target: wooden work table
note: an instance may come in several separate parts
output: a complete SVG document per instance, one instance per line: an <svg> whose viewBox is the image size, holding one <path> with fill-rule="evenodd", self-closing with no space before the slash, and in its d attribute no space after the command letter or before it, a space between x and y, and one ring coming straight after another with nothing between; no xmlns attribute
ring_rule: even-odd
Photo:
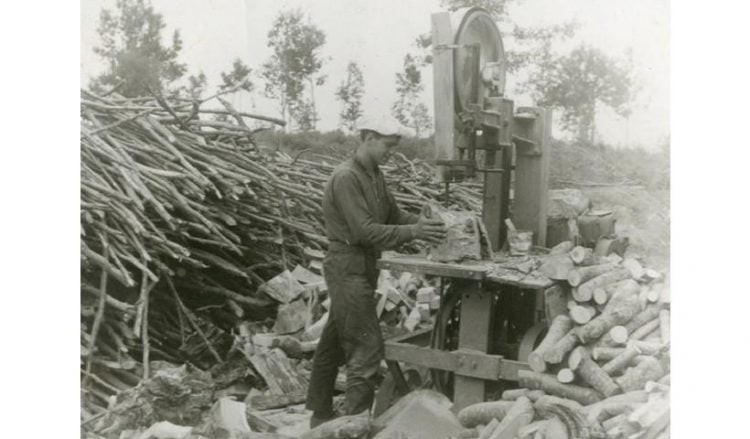
<svg viewBox="0 0 750 439"><path fill-rule="evenodd" d="M386 255L378 261L378 268L447 278L454 286L449 294L460 294L461 298L458 340L458 348L453 351L433 349L425 345L425 331L419 331L386 341L385 346L385 358L397 386L404 392L406 386L398 362L415 364L430 368L454 372L454 406L456 410L485 400L485 386L488 381L507 380L516 381L518 370L529 369L524 357L521 362L488 353L492 334L493 294L516 293L523 290L539 292L538 296L543 303L545 291L556 287L556 282L536 271L544 256L513 257L501 254L496 256L492 261L467 261L459 263L445 263L430 261L424 255Z"/></svg>
<svg viewBox="0 0 750 439"><path fill-rule="evenodd" d="M470 260L457 263L445 263L432 261L421 255L392 255L381 258L378 262L378 268L402 272L453 278L492 282L498 284L515 286L520 288L537 289L550 287L556 283L536 270L536 264L545 256L526 256L516 257L499 254L491 261L476 261Z"/></svg>

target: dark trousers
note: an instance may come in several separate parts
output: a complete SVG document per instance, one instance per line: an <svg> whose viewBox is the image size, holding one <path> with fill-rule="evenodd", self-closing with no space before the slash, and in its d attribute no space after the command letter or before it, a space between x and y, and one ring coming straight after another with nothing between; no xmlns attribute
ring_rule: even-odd
<svg viewBox="0 0 750 439"><path fill-rule="evenodd" d="M328 417L333 415L332 399L339 366L346 364L345 414L357 414L370 409L373 401L380 363L384 352L383 341L376 313L376 300L374 296L378 271L370 264L363 263L360 255L329 253L324 263L324 271L331 303L328 320L322 332L314 358L306 405L317 417Z"/></svg>

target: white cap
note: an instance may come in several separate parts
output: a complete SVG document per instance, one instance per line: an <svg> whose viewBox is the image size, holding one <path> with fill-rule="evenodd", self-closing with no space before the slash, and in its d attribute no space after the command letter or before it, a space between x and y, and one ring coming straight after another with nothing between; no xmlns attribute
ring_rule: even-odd
<svg viewBox="0 0 750 439"><path fill-rule="evenodd" d="M383 114L375 117L361 117L357 122L357 130L369 130L385 136L409 136L413 135L411 130L403 125L395 118L387 114Z"/></svg>

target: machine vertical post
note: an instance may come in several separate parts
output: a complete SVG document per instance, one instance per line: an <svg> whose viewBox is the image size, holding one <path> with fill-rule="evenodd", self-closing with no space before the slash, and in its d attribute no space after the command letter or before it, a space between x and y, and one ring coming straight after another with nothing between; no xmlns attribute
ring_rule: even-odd
<svg viewBox="0 0 750 439"><path fill-rule="evenodd" d="M480 282L470 282L462 290L459 330L458 350L472 350L484 353L488 352L492 309L492 293L483 290ZM454 380L454 409L459 410L474 403L485 402L485 381L481 379L463 376L456 372Z"/></svg>
<svg viewBox="0 0 750 439"><path fill-rule="evenodd" d="M550 161L550 141L552 114L552 110L542 107L519 108L519 111L537 115L533 119L517 116L514 121L513 132L517 147L516 161L514 177L513 220L516 226L520 229L530 230L534 232L534 245L546 246L549 165Z"/></svg>
<svg viewBox="0 0 750 439"><path fill-rule="evenodd" d="M453 68L454 56L453 49L447 46L452 45L454 37L450 19L450 14L445 12L431 14L432 26L432 37L434 52L433 59L434 91L435 135L434 139L435 145L435 160L454 160L455 136L454 120L455 116L454 107L454 72ZM438 183L446 180L445 168L439 165L436 176Z"/></svg>
<svg viewBox="0 0 750 439"><path fill-rule="evenodd" d="M512 151L507 147L497 150L491 146L502 145L511 145L511 130L513 110L513 101L505 99L493 98L493 100L488 99L493 105L488 108L501 114L504 126L498 130L485 130L482 136L484 143L491 147L485 149L485 168L503 169L503 173L492 172L484 174L484 180L482 214L482 220L488 232L490 242L495 252L500 251L505 241L506 233L504 219L508 217L508 213L511 179L511 169Z"/></svg>

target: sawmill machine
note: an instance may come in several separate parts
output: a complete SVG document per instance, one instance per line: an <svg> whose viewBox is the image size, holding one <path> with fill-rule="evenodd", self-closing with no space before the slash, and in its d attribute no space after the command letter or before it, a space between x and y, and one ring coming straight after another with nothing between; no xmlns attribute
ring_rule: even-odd
<svg viewBox="0 0 750 439"><path fill-rule="evenodd" d="M500 32L491 15L482 8L466 8L450 13L444 12L432 14L432 31L436 161L439 179L444 185L444 203L450 205L452 185L463 180L482 183L482 217L493 251L502 257L508 231L505 220L510 218L517 228L533 232L533 243L537 248L546 246L547 200L551 111L538 107L517 107L505 94L507 60ZM440 276L446 287L434 327L420 340L417 335L386 342L386 360L396 380L405 385L398 369L398 362L417 364L433 370L432 382L452 397L458 408L484 400L495 384L514 380L519 370L527 367L525 359L544 334L546 327L544 298L553 283L527 284L510 279L492 284L478 271L460 264L434 264L427 260L380 260L381 268Z"/></svg>

